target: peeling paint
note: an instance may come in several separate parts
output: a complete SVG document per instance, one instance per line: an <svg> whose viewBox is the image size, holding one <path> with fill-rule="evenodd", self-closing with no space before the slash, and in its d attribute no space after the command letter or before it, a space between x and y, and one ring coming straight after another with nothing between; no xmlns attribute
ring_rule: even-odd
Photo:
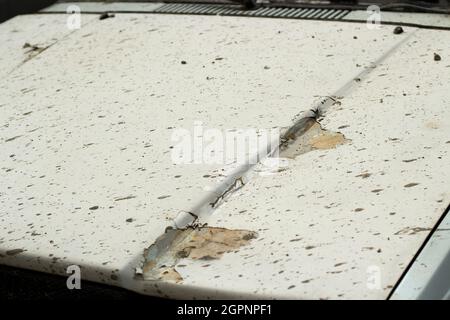
<svg viewBox="0 0 450 320"><path fill-rule="evenodd" d="M224 192L211 203L210 204L212 208L213 208L217 207L220 202L224 200L226 196L233 192L238 190L244 186L245 184L243 180L243 177L239 177L235 179L234 183L229 186Z"/></svg>
<svg viewBox="0 0 450 320"><path fill-rule="evenodd" d="M297 134L292 134L288 136L288 140L281 148L279 156L293 159L298 156L314 150L323 150L336 148L336 147L349 141L342 133L329 131L322 128L319 122L313 119L309 118L304 121L303 127L299 129Z"/></svg>
<svg viewBox="0 0 450 320"><path fill-rule="evenodd" d="M323 130L321 134L311 139L310 142L313 149L330 149L334 148L339 145L344 143L346 140L343 134L331 132Z"/></svg>
<svg viewBox="0 0 450 320"><path fill-rule="evenodd" d="M415 227L407 227L395 233L395 235L412 235L416 234L420 232L427 232L431 230L431 228Z"/></svg>
<svg viewBox="0 0 450 320"><path fill-rule="evenodd" d="M145 261L143 267L143 278L146 280L165 280L178 283L183 280L181 276L175 268L177 264L181 259L202 260L210 260L219 259L223 254L235 251L241 247L246 245L253 239L257 237L257 233L252 231L244 230L232 230L224 228L201 226L194 226L181 229L167 229L165 233L156 240L154 244L144 251Z"/></svg>

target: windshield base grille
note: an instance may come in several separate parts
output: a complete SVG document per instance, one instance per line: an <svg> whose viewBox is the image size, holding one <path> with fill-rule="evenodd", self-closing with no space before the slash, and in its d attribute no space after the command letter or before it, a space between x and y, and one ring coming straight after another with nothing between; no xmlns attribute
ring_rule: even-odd
<svg viewBox="0 0 450 320"><path fill-rule="evenodd" d="M238 6L228 6L212 4L199 4L177 3L162 4L162 6L152 11L154 13L177 14L217 15L232 16L248 16L259 17L280 18L303 19L337 20L340 20L346 16L351 10L339 9L328 9L324 8L320 9L314 8L295 8L261 7L255 10L242 10L242 8Z"/></svg>

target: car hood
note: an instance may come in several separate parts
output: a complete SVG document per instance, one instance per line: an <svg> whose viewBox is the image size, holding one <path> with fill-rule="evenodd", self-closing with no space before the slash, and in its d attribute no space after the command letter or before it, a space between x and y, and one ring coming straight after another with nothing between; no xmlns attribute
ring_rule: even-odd
<svg viewBox="0 0 450 320"><path fill-rule="evenodd" d="M146 294L176 298L348 298L385 299L449 204L450 98L450 32L404 27L404 33L394 34L392 26L367 27L365 23L210 16L117 13L114 17L100 20L97 15L82 15L81 29L68 29L66 14L21 15L0 25L1 54L0 107L1 208L0 263L65 276L68 265L80 265L83 279L115 285ZM248 130L278 132L283 144L275 166L264 157L275 149L260 148L244 154L260 155L255 163L207 161L194 142L209 129L223 134ZM173 151L188 145L195 151L191 163L176 161Z"/></svg>

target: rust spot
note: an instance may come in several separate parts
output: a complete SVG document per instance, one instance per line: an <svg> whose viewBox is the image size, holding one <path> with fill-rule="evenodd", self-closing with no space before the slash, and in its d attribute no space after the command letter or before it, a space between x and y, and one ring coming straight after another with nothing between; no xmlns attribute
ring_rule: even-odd
<svg viewBox="0 0 450 320"><path fill-rule="evenodd" d="M297 132L292 132L292 130L284 136L285 141L280 148L280 157L293 158L314 150L324 150L336 148L336 147L349 141L342 133L329 131L322 128L320 124L315 119L306 119L303 124L303 126L298 128Z"/></svg>
<svg viewBox="0 0 450 320"><path fill-rule="evenodd" d="M181 276L175 268L180 259L205 260L212 260L219 259L223 254L233 252L246 245L253 239L257 237L257 233L252 231L244 230L232 230L223 228L204 226L198 226L181 229L167 229L166 233L160 237L144 252L145 260L143 267L143 276L145 280L161 280L179 283L183 280Z"/></svg>

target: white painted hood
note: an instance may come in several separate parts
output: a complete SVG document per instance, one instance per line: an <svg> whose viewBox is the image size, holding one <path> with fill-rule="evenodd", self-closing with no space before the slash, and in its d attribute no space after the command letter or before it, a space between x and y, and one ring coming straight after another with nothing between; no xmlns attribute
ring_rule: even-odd
<svg viewBox="0 0 450 320"><path fill-rule="evenodd" d="M17 17L0 25L0 259L1 264L64 275L68 265L79 264L84 279L128 288L145 294L179 298L240 298L385 299L449 203L450 153L450 32L407 28L403 34L395 35L391 25L370 31L365 24L339 22L231 17L145 14L118 14L113 18L98 20L98 15L84 15L81 30L67 30L65 15L43 14ZM287 167L270 175L261 175L257 167L246 169L244 186L227 194L220 205L205 211L211 199L220 197L225 182L234 181L237 166L221 164L176 164L172 162L173 132L178 129L192 130L199 121L204 128L227 130L252 128L286 130L327 96L336 97L319 121L323 129L344 135L346 142L331 148L317 148L287 161ZM143 253L181 217L183 223L198 215L197 224L225 230L244 230L257 235L210 259L195 259L188 254L175 260L171 276L147 277ZM434 52L443 58L435 62Z"/></svg>

